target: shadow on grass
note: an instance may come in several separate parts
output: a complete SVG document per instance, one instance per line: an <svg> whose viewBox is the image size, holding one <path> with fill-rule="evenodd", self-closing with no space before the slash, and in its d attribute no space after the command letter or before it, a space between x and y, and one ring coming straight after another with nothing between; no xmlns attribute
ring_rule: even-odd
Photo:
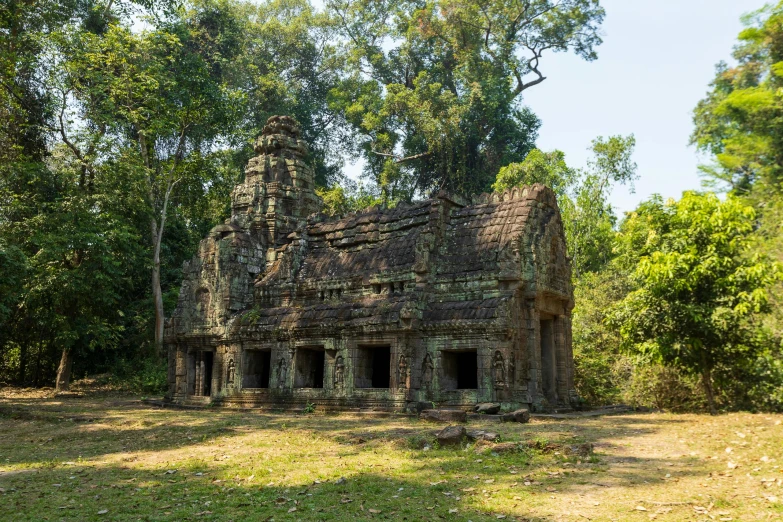
<svg viewBox="0 0 783 522"><path fill-rule="evenodd" d="M189 411L149 408L130 401L48 401L1 403L0 409L0 486L0 520L269 520L469 520L526 519L526 506L538 496L575 489L605 488L601 466L575 465L576 459L533 451L477 455L471 448L425 452L414 448L414 441L429 437L442 426L411 419L371 419L348 416L274 414L229 410ZM605 426L597 418L537 421L527 425L475 422L468 427L495 431L505 440L547 440L566 443L589 442L605 445L604 439L621 432L627 436L648 434L679 419L613 416ZM640 487L660 479L659 469L674 462L670 459L626 459L628 466L613 471L613 481ZM402 464L398 470L366 469L366 463L383 454L395 454ZM242 465L220 460L223 452L245 454ZM286 478L286 471L306 469L312 478ZM269 470L262 459L271 456L278 471ZM198 457L173 453L179 450L203 453ZM210 459L203 456L204 447L215 449ZM354 469L337 468L349 459ZM150 455L161 455L160 460L149 460ZM345 483L335 483L344 474Z"/></svg>

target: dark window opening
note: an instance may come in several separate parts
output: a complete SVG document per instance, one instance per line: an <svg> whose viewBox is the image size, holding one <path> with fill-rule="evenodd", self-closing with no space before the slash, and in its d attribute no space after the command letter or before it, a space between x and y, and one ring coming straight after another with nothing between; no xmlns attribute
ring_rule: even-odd
<svg viewBox="0 0 783 522"><path fill-rule="evenodd" d="M390 290L390 294L394 294L395 292L395 285L392 281L389 286Z"/></svg>
<svg viewBox="0 0 783 522"><path fill-rule="evenodd" d="M324 388L324 382L325 353L322 347L314 347L310 348L298 348L295 355L295 365L294 388Z"/></svg>
<svg viewBox="0 0 783 522"><path fill-rule="evenodd" d="M271 363L271 350L265 350L263 351L255 350L244 351L243 378L242 384L243 388L268 388L269 386Z"/></svg>
<svg viewBox="0 0 783 522"><path fill-rule="evenodd" d="M475 351L444 351L441 358L443 367L442 374L443 379L442 386L444 390L470 390L478 388L478 364L477 352Z"/></svg>
<svg viewBox="0 0 783 522"><path fill-rule="evenodd" d="M325 293L326 292L322 291L320 293L320 300L323 301L325 300Z"/></svg>
<svg viewBox="0 0 783 522"><path fill-rule="evenodd" d="M390 346L365 346L358 348L357 359L355 365L355 386L358 388L390 388L390 380L391 352Z"/></svg>
<svg viewBox="0 0 783 522"><path fill-rule="evenodd" d="M192 371L188 373L193 377L189 381L189 390L193 396L211 396L211 389L213 365L213 353L210 351L199 351L192 355L189 364L189 366Z"/></svg>
<svg viewBox="0 0 783 522"><path fill-rule="evenodd" d="M381 292L381 285L379 284L373 284L373 292L376 294L380 294Z"/></svg>
<svg viewBox="0 0 783 522"><path fill-rule="evenodd" d="M542 391L547 400L554 405L557 401L557 368L554 341L554 321L550 319L540 321L540 351L542 378Z"/></svg>

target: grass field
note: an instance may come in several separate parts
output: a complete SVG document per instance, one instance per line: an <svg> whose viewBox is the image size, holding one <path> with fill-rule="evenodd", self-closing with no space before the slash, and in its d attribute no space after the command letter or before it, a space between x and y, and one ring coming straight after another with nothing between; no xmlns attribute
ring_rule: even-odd
<svg viewBox="0 0 783 522"><path fill-rule="evenodd" d="M622 414L597 417L535 418L527 425L472 421L468 427L494 431L505 441L535 441L538 448L498 453L489 445L478 448L468 444L455 450L431 445L438 427L409 418L367 418L356 415L280 414L222 410L190 411L151 408L130 397L102 396L74 399L54 399L45 393L0 389L0 521L79 520L205 521L386 520L516 520L579 521L779 520L783 519L783 416L743 414L722 415ZM590 457L566 457L557 445L592 442L596 451Z"/></svg>

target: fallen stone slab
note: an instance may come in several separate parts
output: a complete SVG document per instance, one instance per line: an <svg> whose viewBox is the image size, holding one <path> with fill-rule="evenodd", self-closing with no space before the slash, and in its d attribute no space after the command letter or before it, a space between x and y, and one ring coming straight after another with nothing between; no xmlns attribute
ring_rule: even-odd
<svg viewBox="0 0 783 522"><path fill-rule="evenodd" d="M593 453L593 443L584 443L582 444L576 444L564 445L563 450L564 454L572 456L586 457Z"/></svg>
<svg viewBox="0 0 783 522"><path fill-rule="evenodd" d="M466 432L468 439L476 441L480 441L495 442L499 440L499 437L497 433L490 432L479 430L470 430Z"/></svg>
<svg viewBox="0 0 783 522"><path fill-rule="evenodd" d="M528 423L530 419L530 414L529 410L525 409L519 409L519 410L501 415L501 422L507 422Z"/></svg>
<svg viewBox="0 0 783 522"><path fill-rule="evenodd" d="M498 414L501 408L501 403L478 403L474 408L474 412L482 414Z"/></svg>
<svg viewBox="0 0 783 522"><path fill-rule="evenodd" d="M461 444L462 440L466 435L466 429L462 426L451 425L444 428L436 435L437 439L441 446L452 446Z"/></svg>
<svg viewBox="0 0 783 522"><path fill-rule="evenodd" d="M507 442L503 443L500 443L484 447L488 447L492 452L500 454L518 451L522 449L522 447L519 442Z"/></svg>
<svg viewBox="0 0 783 522"><path fill-rule="evenodd" d="M465 423L467 420L467 413L461 410L451 410L431 409L422 411L419 418L426 421L439 422L456 422Z"/></svg>

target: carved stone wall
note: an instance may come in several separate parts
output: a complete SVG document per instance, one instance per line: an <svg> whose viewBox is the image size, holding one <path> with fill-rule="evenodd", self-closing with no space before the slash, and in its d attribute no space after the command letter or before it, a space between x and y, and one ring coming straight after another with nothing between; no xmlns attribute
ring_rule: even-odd
<svg viewBox="0 0 783 522"><path fill-rule="evenodd" d="M575 400L570 327L573 293L562 223L553 191L539 184L468 201L443 193L432 199L390 209L372 208L337 219L316 214L321 204L313 189L313 173L307 162L307 147L293 118L273 117L256 143L257 156L248 163L245 180L232 192L232 218L211 230L193 261L187 263L179 303L165 331L170 355L170 398L180 402L210 400L230 405L283 407L313 403L329 408L371 407L397 410L425 402L467 408L478 402L497 401L508 407L527 405L542 409L566 406Z"/></svg>

